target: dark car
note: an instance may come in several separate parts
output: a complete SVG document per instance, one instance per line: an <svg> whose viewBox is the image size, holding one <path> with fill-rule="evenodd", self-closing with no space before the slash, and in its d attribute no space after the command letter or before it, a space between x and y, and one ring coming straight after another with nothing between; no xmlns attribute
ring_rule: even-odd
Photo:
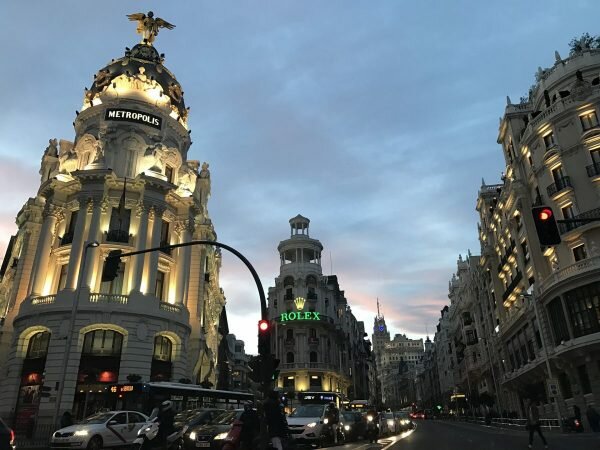
<svg viewBox="0 0 600 450"><path fill-rule="evenodd" d="M14 431L10 428L0 418L0 450L15 450L15 435Z"/></svg>
<svg viewBox="0 0 600 450"><path fill-rule="evenodd" d="M366 419L361 412L355 412L343 411L342 414L341 421L343 424L346 440L351 441L355 441L366 436Z"/></svg>
<svg viewBox="0 0 600 450"><path fill-rule="evenodd" d="M204 425L210 422L226 411L222 409L208 408L202 408L204 409L186 410L177 414L174 419L174 426L177 430L181 429L185 433L188 428L200 425Z"/></svg>
<svg viewBox="0 0 600 450"><path fill-rule="evenodd" d="M225 443L225 439L230 431L235 420L240 418L244 410L242 408L225 412L219 415L207 424L190 427L184 434L183 443L183 448L187 450L206 449L221 450Z"/></svg>
<svg viewBox="0 0 600 450"><path fill-rule="evenodd" d="M406 411L397 411L399 412L394 412L394 416L398 422L400 426L400 429L402 432L407 431L413 428L414 428L414 424L408 412Z"/></svg>

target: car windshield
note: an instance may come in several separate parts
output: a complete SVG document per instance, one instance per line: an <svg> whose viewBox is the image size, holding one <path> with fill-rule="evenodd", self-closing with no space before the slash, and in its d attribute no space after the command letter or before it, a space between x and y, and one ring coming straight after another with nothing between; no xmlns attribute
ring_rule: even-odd
<svg viewBox="0 0 600 450"><path fill-rule="evenodd" d="M323 415L324 407L323 405L301 405L294 410L290 415L290 417L320 417Z"/></svg>
<svg viewBox="0 0 600 450"><path fill-rule="evenodd" d="M90 416L86 418L81 421L81 424L101 424L106 422L115 414L113 413L100 413L102 414L97 414Z"/></svg>
<svg viewBox="0 0 600 450"><path fill-rule="evenodd" d="M242 410L234 410L232 411L228 411L219 415L210 422L210 424L221 425L227 425L233 423L233 421L241 416Z"/></svg>
<svg viewBox="0 0 600 450"><path fill-rule="evenodd" d="M200 414L203 411L193 410L186 410L179 413L174 417L174 421L177 422L183 422Z"/></svg>
<svg viewBox="0 0 600 450"><path fill-rule="evenodd" d="M394 417L393 413L385 413L384 416L387 419L393 419Z"/></svg>
<svg viewBox="0 0 600 450"><path fill-rule="evenodd" d="M356 422L356 415L352 413L344 413L343 415L342 413L343 419L346 422Z"/></svg>

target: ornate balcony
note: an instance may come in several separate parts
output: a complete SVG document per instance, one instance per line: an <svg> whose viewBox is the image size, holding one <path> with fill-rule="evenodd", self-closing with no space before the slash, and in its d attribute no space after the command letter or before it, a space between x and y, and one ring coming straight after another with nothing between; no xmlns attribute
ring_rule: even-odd
<svg viewBox="0 0 600 450"><path fill-rule="evenodd" d="M592 222L586 222L582 222L564 223L559 223L559 230L561 234L565 234L575 229ZM578 219L584 219L595 218L600 217L600 208L596 208L573 217L571 219L577 220Z"/></svg>
<svg viewBox="0 0 600 450"><path fill-rule="evenodd" d="M583 274L590 271L599 270L600 268L600 256L595 256L595 257L584 259L556 271L539 283L538 288L538 295L542 294L558 283L572 276Z"/></svg>
<svg viewBox="0 0 600 450"><path fill-rule="evenodd" d="M547 187L548 196L552 197L557 194L567 189L572 188L572 184L571 184L569 176L564 176L558 179L553 183Z"/></svg>
<svg viewBox="0 0 600 450"><path fill-rule="evenodd" d="M122 243L128 244L130 241L132 236L127 231L121 230L115 229L117 230L108 230L105 234L105 242Z"/></svg>

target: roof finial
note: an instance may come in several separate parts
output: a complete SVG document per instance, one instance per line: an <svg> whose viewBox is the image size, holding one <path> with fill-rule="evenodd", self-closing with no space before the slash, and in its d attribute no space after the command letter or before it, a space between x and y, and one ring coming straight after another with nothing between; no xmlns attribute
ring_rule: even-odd
<svg viewBox="0 0 600 450"><path fill-rule="evenodd" d="M161 18L154 18L154 13L150 10L147 14L141 13L136 13L127 15L130 21L138 21L136 32L142 36L141 44L152 45L156 36L161 28L173 29L176 26L167 22Z"/></svg>
<svg viewBox="0 0 600 450"><path fill-rule="evenodd" d="M507 94L506 98L507 106L511 105L512 103L510 98Z"/></svg>

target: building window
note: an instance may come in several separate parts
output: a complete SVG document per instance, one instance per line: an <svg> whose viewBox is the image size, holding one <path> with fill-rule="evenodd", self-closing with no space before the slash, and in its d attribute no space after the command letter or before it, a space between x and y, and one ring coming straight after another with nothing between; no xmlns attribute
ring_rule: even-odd
<svg viewBox="0 0 600 450"><path fill-rule="evenodd" d="M579 379L581 388L583 394L588 394L592 393L592 390L590 381L586 365L584 364L585 365L578 366L577 369Z"/></svg>
<svg viewBox="0 0 600 450"><path fill-rule="evenodd" d="M161 237L160 244L161 246L168 245L170 241L169 238L170 225L168 221L162 220L161 227Z"/></svg>
<svg viewBox="0 0 600 450"><path fill-rule="evenodd" d="M556 145L556 143L554 139L554 135L553 132L549 132L551 133L546 134L543 138L546 149L547 150Z"/></svg>
<svg viewBox="0 0 600 450"><path fill-rule="evenodd" d="M85 334L82 353L87 355L106 356L117 356L121 354L122 342L123 336L118 332L111 330L95 330Z"/></svg>
<svg viewBox="0 0 600 450"><path fill-rule="evenodd" d="M165 336L156 336L154 343L154 348L153 359L170 362L172 353L172 343L170 339Z"/></svg>
<svg viewBox="0 0 600 450"><path fill-rule="evenodd" d="M565 399L567 398L571 398L573 397L571 384L567 374L563 372L559 374L558 379L561 391L562 394Z"/></svg>
<svg viewBox="0 0 600 450"><path fill-rule="evenodd" d="M60 244L61 246L70 244L72 242L74 235L76 221L78 216L79 210L76 210L71 212L68 225L63 235L60 239Z"/></svg>
<svg viewBox="0 0 600 450"><path fill-rule="evenodd" d="M286 339L291 340L294 338L294 334L292 329L287 329L286 332Z"/></svg>
<svg viewBox="0 0 600 450"><path fill-rule="evenodd" d="M316 330L317 329L311 328L309 330L309 337L312 338L316 338Z"/></svg>
<svg viewBox="0 0 600 450"><path fill-rule="evenodd" d="M312 351L312 352L309 353L309 361L310 363L314 363L318 362L318 357L317 352Z"/></svg>
<svg viewBox="0 0 600 450"><path fill-rule="evenodd" d="M164 296L166 277L166 273L159 270L158 272L157 270L156 280L155 291L154 293L156 297L160 300L164 300L163 296Z"/></svg>
<svg viewBox="0 0 600 450"><path fill-rule="evenodd" d="M565 301L567 305L573 330L574 336L577 337L583 336L600 331L600 282L596 282L570 291L565 294Z"/></svg>
<svg viewBox="0 0 600 450"><path fill-rule="evenodd" d="M31 359L45 357L47 354L50 336L50 332L39 332L30 338L27 351L26 358Z"/></svg>
<svg viewBox="0 0 600 450"><path fill-rule="evenodd" d="M134 172L135 165L136 159L136 152L133 150L129 150L125 151L125 176L134 177L137 175Z"/></svg>
<svg viewBox="0 0 600 450"><path fill-rule="evenodd" d="M593 111L580 115L580 119L583 130L584 131L586 131L593 128L598 126L598 119L595 111Z"/></svg>
<svg viewBox="0 0 600 450"><path fill-rule="evenodd" d="M530 256L528 247L526 239L521 242L521 248L523 255L525 265L526 264L530 261Z"/></svg>
<svg viewBox="0 0 600 450"><path fill-rule="evenodd" d="M64 264L60 266L59 278L58 276L57 292L58 292L64 289L66 285L68 266L68 264Z"/></svg>
<svg viewBox="0 0 600 450"><path fill-rule="evenodd" d="M131 209L112 208L109 229L107 233L107 241L114 242L127 243L129 240L129 232Z"/></svg>
<svg viewBox="0 0 600 450"><path fill-rule="evenodd" d="M294 353L292 352L288 352L286 355L286 363L290 364L294 363Z"/></svg>
<svg viewBox="0 0 600 450"><path fill-rule="evenodd" d="M562 307L561 299L559 297L555 297L548 305L548 311L550 318L553 333L554 337L554 341L555 345L559 345L563 341L567 341L570 339L567 326Z"/></svg>
<svg viewBox="0 0 600 450"><path fill-rule="evenodd" d="M582 244L572 248L572 250L575 262L582 260L587 258L587 254L585 248L585 246L586 245Z"/></svg>
<svg viewBox="0 0 600 450"><path fill-rule="evenodd" d="M174 179L174 170L171 166L167 165L165 167L165 174L168 182L173 183Z"/></svg>
<svg viewBox="0 0 600 450"><path fill-rule="evenodd" d="M558 166L551 171L553 179L555 183L559 184L563 181L564 177L562 166Z"/></svg>

